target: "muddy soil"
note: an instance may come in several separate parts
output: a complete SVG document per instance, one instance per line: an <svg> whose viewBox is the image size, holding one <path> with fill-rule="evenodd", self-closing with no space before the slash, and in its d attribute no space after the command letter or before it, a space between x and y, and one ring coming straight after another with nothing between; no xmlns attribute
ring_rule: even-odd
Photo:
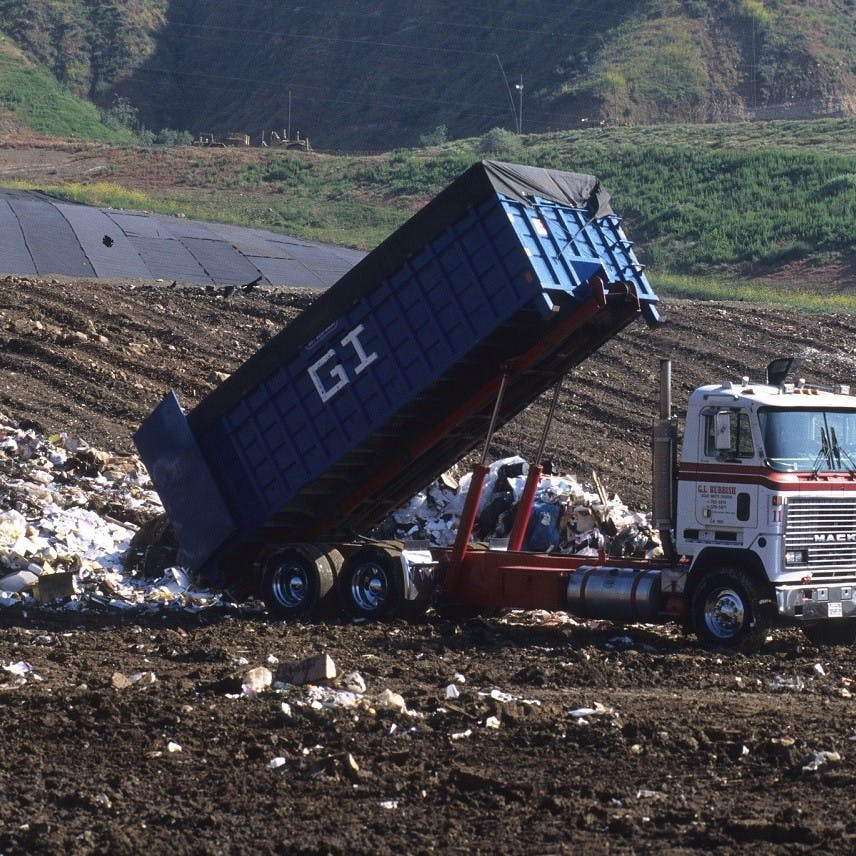
<svg viewBox="0 0 856 856"><path fill-rule="evenodd" d="M856 848L856 706L856 656L851 648L816 648L795 629L776 629L760 655L713 654L675 627L621 627L546 614L514 613L456 623L431 615L420 624L280 623L251 604L198 612L68 612L18 607L0 610L1 852L356 853L616 853L853 852ZM110 451L132 453L131 433L169 387L190 407L312 299L308 293L213 294L168 285L8 278L0 280L0 411L50 434L66 430ZM769 357L802 354L807 378L853 382L856 371L856 321L847 316L801 316L770 307L674 301L664 307L668 322L655 331L638 322L566 379L547 449L560 470L588 479L592 471L632 508L649 505L648 427L654 415L659 356L671 356L678 412L689 389L704 381L759 377ZM333 658L340 676L358 671L366 689L350 696L314 695L305 687L263 691L253 698L241 690L249 669L278 667L323 652ZM491 455L534 452L546 410L540 400L499 433ZM401 695L406 709L384 706L384 689Z"/></svg>

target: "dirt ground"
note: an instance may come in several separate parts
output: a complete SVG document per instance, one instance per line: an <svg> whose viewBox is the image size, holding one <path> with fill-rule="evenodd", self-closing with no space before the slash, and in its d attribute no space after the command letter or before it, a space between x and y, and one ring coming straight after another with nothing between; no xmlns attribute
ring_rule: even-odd
<svg viewBox="0 0 856 856"><path fill-rule="evenodd" d="M760 655L711 654L674 627L616 627L604 622L577 623L560 614L512 614L458 623L431 616L422 624L280 623L251 604L200 611L66 613L45 608L0 608L0 724L5 748L0 756L0 852L353 853L730 853L747 851L850 853L856 851L856 707L856 657L851 649L814 647L797 630L777 629ZM99 448L131 454L131 432L170 387L190 406L305 306L312 294L287 292L221 295L163 285L7 278L0 280L0 411L47 434L69 430ZM855 381L856 320L846 316L800 316L774 308L675 301L664 307L668 322L655 331L636 323L566 380L547 450L562 471L587 479L592 470L631 507L647 508L650 464L647 435L656 407L658 357L671 356L679 412L689 389L705 380L758 376L772 355L802 354L806 377ZM359 672L366 689L349 695L294 686L250 696L241 690L249 669L279 667L325 652L342 675ZM492 454L533 453L547 406L539 401L499 434ZM385 706L384 690L399 694L406 708Z"/></svg>

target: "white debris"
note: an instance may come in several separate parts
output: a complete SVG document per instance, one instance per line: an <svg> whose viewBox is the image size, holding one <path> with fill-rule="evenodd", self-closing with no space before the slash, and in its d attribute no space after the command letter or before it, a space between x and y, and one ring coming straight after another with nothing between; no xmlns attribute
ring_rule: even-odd
<svg viewBox="0 0 856 856"><path fill-rule="evenodd" d="M770 682L770 687L773 689L783 689L798 691L802 691L805 687L805 683L798 675L791 678L786 678L777 674Z"/></svg>
<svg viewBox="0 0 856 856"><path fill-rule="evenodd" d="M445 694L446 698L451 699L456 699L460 696L460 692L455 684L450 684L446 687Z"/></svg>
<svg viewBox="0 0 856 856"><path fill-rule="evenodd" d="M12 662L5 664L4 663L2 668L6 671L12 674L21 677L25 677L34 671L32 667L28 662L22 661Z"/></svg>
<svg viewBox="0 0 856 856"><path fill-rule="evenodd" d="M813 667L814 673L818 676L826 676L826 671L821 663L815 663Z"/></svg>
<svg viewBox="0 0 856 856"><path fill-rule="evenodd" d="M278 769L286 764L286 760L283 756L278 756L273 758L269 761L268 766L271 769Z"/></svg>
<svg viewBox="0 0 856 856"><path fill-rule="evenodd" d="M342 678L342 684L343 688L357 694L362 694L366 692L366 685L364 680L359 672L354 671L347 674Z"/></svg>
<svg viewBox="0 0 856 856"><path fill-rule="evenodd" d="M451 734L451 740L458 740L465 739L471 736L473 732L469 728L464 731Z"/></svg>
<svg viewBox="0 0 856 856"><path fill-rule="evenodd" d="M248 671L244 677L242 684L242 690L244 694L250 697L254 697L260 693L271 687L273 676L270 670L265 667L258 667Z"/></svg>
<svg viewBox="0 0 856 856"><path fill-rule="evenodd" d="M840 762L842 759L841 754L835 751L816 750L804 759L801 765L802 772L815 772L819 767L829 763Z"/></svg>
<svg viewBox="0 0 856 856"><path fill-rule="evenodd" d="M500 720L495 716L489 716L485 721L485 727L493 729L500 729Z"/></svg>
<svg viewBox="0 0 856 856"><path fill-rule="evenodd" d="M651 527L645 514L630 511L617 496L609 497L593 472L594 489L584 487L574 475L544 474L540 479L523 546L524 550L559 552L568 554L595 555L602 549L614 556L634 556L651 558L663 555L658 535ZM453 544L472 474L466 473L458 482L451 471L434 482L389 516L374 532L379 537L426 540L437 547ZM528 465L520 456L497 460L490 467L483 487L474 534L480 540L503 539L509 535L514 513L523 493Z"/></svg>
<svg viewBox="0 0 856 856"><path fill-rule="evenodd" d="M359 699L356 693L344 690L339 690L320 685L311 685L306 687L305 699L307 704L314 709L351 708L357 706Z"/></svg>
<svg viewBox="0 0 856 856"><path fill-rule="evenodd" d="M489 692L478 692L479 697L489 697L495 701L501 703L520 702L529 705L538 706L541 704L540 700L534 699L526 699L494 688Z"/></svg>
<svg viewBox="0 0 856 856"><path fill-rule="evenodd" d="M594 707L581 707L568 711L568 715L578 719L595 716L612 715L615 713L614 709L595 701Z"/></svg>
<svg viewBox="0 0 856 856"><path fill-rule="evenodd" d="M179 753L183 751L181 746L177 743L173 741L169 741L167 744L167 751L171 753Z"/></svg>
<svg viewBox="0 0 856 856"><path fill-rule="evenodd" d="M384 709L397 710L403 712L407 712L406 704L403 697L399 694L392 691L387 688L379 695L375 701L376 707Z"/></svg>
<svg viewBox="0 0 856 856"><path fill-rule="evenodd" d="M9 593L20 593L32 588L38 581L38 576L30 570L21 570L5 576L0 580L0 590Z"/></svg>

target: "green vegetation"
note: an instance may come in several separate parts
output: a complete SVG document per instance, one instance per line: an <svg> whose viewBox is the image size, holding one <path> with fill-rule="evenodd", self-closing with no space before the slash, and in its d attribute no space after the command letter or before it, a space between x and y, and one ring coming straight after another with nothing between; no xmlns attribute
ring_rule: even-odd
<svg viewBox="0 0 856 856"><path fill-rule="evenodd" d="M133 138L130 132L117 124L108 125L101 114L91 103L76 96L59 85L52 76L28 61L15 49L10 47L0 36L0 110L11 112L18 122L38 133L49 136L117 142L130 142Z"/></svg>
<svg viewBox="0 0 856 856"><path fill-rule="evenodd" d="M181 157L180 177L167 186L141 194L111 183L46 188L52 193L95 204L137 208L261 227L322 241L371 249L474 161L497 156L508 136L516 161L592 174L600 176L653 278L664 281L666 292L764 301L786 291L789 304L800 303L805 310L833 301L849 312L848 298L807 293L796 277L780 289L738 285L760 276L770 279L788 263L843 270L852 269L856 215L856 119L817 122L757 123L723 126L660 126L643 129L609 129L519 138L500 129L476 139L445 143L421 150L396 150L381 156L352 157L300 154L278 150L235 151L179 149L167 157L172 166ZM140 151L139 158L158 157L155 151Z"/></svg>
<svg viewBox="0 0 856 856"><path fill-rule="evenodd" d="M193 132L248 133L257 141L264 129L289 127L310 137L316 149L379 152L405 146L442 145L446 140L480 137L495 129L537 132L588 125L633 125L827 114L851 110L856 77L856 22L852 0L829 0L807 4L799 0L601 0L596 4L549 4L549 8L506 0L483 4L398 2L251 3L241 0L201 3L191 0L0 0L0 29L67 90L111 111L118 95L138 113L138 122L121 122L149 139L157 127Z"/></svg>
<svg viewBox="0 0 856 856"><path fill-rule="evenodd" d="M772 286L743 282L730 278L696 278L655 272L651 277L653 288L661 298L679 298L723 302L742 302L754 304L773 304L808 314L837 313L856 314L856 294L834 293L803 290L794 288L784 289Z"/></svg>

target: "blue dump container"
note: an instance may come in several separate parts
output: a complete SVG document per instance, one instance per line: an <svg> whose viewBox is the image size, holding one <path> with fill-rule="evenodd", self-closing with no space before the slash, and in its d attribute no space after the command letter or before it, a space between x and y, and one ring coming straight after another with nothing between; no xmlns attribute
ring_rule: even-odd
<svg viewBox="0 0 856 856"><path fill-rule="evenodd" d="M508 378L498 424L504 423L641 313L654 324L657 302L604 191L594 176L495 162L476 163L366 257L186 415L175 395L169 392L136 433L134 440L177 534L181 562L196 570L252 541L300 542L345 539L361 534L483 441L502 374Z"/></svg>

